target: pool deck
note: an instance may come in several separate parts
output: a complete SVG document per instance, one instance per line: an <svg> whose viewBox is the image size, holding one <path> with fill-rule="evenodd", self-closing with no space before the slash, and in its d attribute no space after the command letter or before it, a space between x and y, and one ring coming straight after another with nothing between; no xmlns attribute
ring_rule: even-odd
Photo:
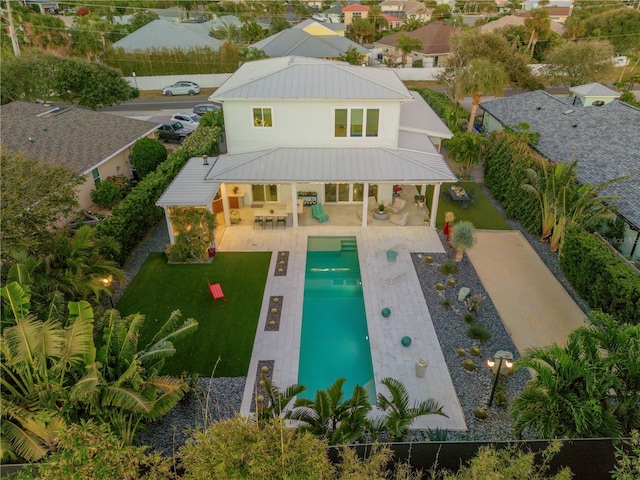
<svg viewBox="0 0 640 480"><path fill-rule="evenodd" d="M219 251L269 251L273 252L243 398L240 414L249 415L253 401L258 361L274 360L273 382L282 389L298 382L298 355L300 344L304 289L307 236L355 236L357 241L373 366L377 392L389 393L380 382L384 377L392 377L403 382L409 391L411 403L433 398L444 406L447 417L431 415L417 419L411 427L416 429L439 428L450 430L467 430L466 423L416 274L410 256L410 252L440 253L445 251L435 230L425 226L389 228L368 228L324 225L274 230L255 230L248 226L237 226L226 229L218 244ZM396 237L407 239L403 246L394 249L398 252L396 263L405 262L412 266L407 273L401 275L390 285L379 276L383 270L394 264L388 262L385 253L378 250L375 245ZM269 296L284 296L279 331L265 331ZM278 251L289 251L289 257L286 276L274 276ZM425 378L418 378L415 373L415 362L418 357L426 358L429 364ZM401 338L406 335L413 339L408 348L401 345ZM392 310L390 318L383 318L380 312L385 306Z"/></svg>

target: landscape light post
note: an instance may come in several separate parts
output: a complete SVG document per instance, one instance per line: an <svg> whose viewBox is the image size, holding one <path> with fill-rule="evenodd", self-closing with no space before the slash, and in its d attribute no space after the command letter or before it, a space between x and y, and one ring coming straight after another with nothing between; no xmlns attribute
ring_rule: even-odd
<svg viewBox="0 0 640 480"><path fill-rule="evenodd" d="M489 368L493 369L494 376L493 384L487 406L491 407L497 386L499 377L501 373L502 367L504 361L504 365L509 371L513 366L513 356L511 352L503 351L499 351L495 353L494 357L487 360L487 364ZM494 368L496 365L497 360L497 367L495 370Z"/></svg>
<svg viewBox="0 0 640 480"><path fill-rule="evenodd" d="M112 282L113 278L110 274L108 277L102 278L102 281L105 286L105 287L109 288ZM111 292L109 292L109 299L111 307L113 310L115 308L114 305L112 298Z"/></svg>

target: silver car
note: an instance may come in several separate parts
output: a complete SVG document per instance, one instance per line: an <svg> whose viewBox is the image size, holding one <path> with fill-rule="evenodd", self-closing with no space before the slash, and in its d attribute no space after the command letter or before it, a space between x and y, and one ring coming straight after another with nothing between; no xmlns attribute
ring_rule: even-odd
<svg viewBox="0 0 640 480"><path fill-rule="evenodd" d="M194 95L200 93L200 87L197 83L189 81L179 81L172 85L162 88L161 91L162 94L167 96L178 95Z"/></svg>

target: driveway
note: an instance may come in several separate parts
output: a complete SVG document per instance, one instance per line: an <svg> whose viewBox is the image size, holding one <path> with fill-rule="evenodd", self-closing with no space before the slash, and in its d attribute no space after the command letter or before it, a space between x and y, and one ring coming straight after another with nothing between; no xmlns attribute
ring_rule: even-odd
<svg viewBox="0 0 640 480"><path fill-rule="evenodd" d="M585 324L586 315L574 301L539 257L520 231L496 231L478 230L477 235L477 243L467 254L497 310L518 351L523 354L526 349L555 343L564 344L570 332Z"/></svg>

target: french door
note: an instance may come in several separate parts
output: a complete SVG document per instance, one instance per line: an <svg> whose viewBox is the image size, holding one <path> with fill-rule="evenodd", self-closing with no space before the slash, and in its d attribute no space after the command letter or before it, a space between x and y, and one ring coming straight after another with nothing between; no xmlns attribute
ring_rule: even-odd
<svg viewBox="0 0 640 480"><path fill-rule="evenodd" d="M277 185L273 184L253 184L252 187L252 191L253 203L265 202L267 203L274 202L278 202L278 190Z"/></svg>

